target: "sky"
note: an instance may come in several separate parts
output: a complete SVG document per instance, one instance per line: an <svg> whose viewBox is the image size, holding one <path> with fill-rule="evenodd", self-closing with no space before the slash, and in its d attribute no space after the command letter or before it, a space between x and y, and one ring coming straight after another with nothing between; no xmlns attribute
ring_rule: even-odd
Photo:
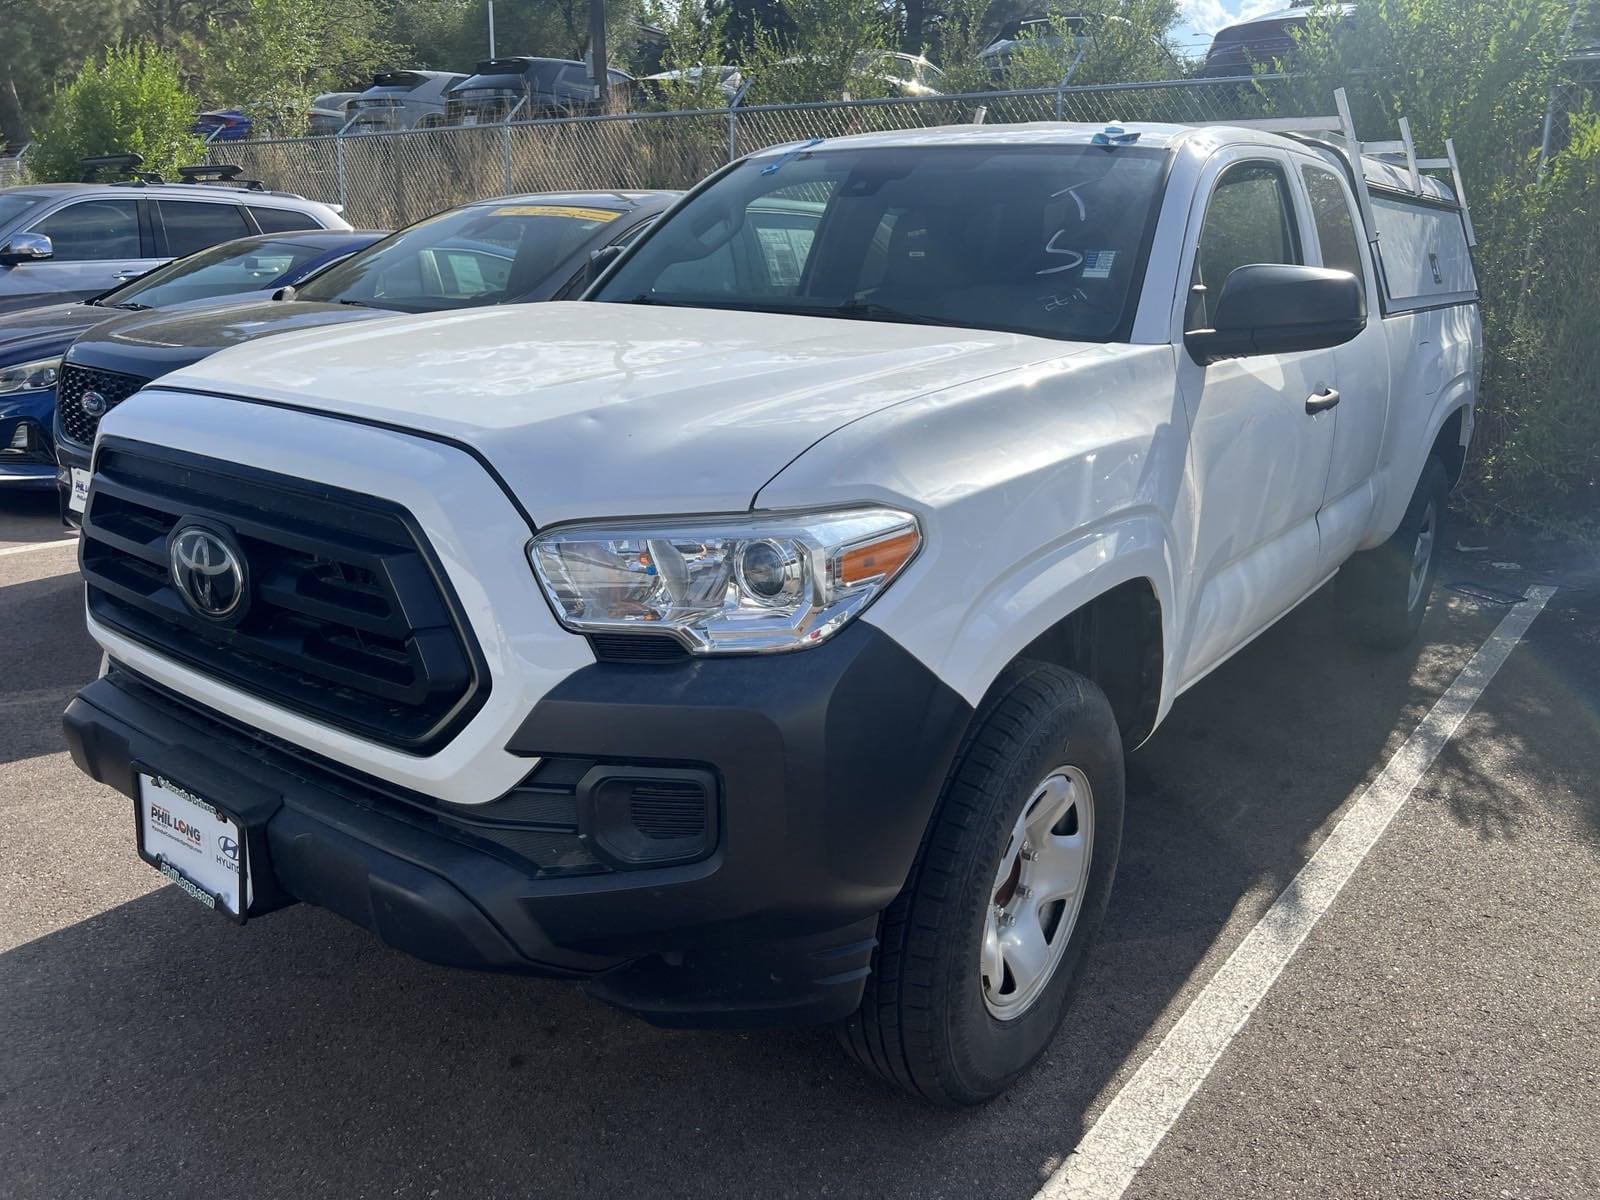
<svg viewBox="0 0 1600 1200"><path fill-rule="evenodd" d="M1290 0L1184 0L1182 20L1174 30L1174 39L1187 56L1198 58L1203 56L1213 34L1220 29L1244 19L1289 7Z"/></svg>

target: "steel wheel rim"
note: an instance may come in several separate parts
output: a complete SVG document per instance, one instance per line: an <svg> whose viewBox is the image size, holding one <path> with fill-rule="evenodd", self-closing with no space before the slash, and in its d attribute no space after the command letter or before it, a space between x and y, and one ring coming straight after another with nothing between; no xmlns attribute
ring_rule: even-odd
<svg viewBox="0 0 1600 1200"><path fill-rule="evenodd" d="M1047 988L1063 958L1081 910L1092 858L1094 821L1092 789L1081 769L1062 765L1050 771L1033 790L1010 834L989 894L980 954L980 987L989 1015L1000 1021L1016 1020L1030 1010Z"/></svg>
<svg viewBox="0 0 1600 1200"><path fill-rule="evenodd" d="M1437 521L1436 504L1430 500L1424 512L1413 549L1409 580L1407 610L1415 609L1422 598L1435 543Z"/></svg>

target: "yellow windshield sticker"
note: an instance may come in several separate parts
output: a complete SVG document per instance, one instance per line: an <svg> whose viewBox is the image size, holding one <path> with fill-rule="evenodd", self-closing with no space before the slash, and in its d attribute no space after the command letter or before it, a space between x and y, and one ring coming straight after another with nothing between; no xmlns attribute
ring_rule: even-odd
<svg viewBox="0 0 1600 1200"><path fill-rule="evenodd" d="M605 223L614 220L622 214L612 210L572 206L540 205L515 205L496 208L491 215L498 216L543 216L560 217Z"/></svg>

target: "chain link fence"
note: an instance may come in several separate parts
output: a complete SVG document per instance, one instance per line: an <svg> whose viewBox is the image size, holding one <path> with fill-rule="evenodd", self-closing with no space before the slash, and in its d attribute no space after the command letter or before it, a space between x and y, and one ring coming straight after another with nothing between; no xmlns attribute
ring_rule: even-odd
<svg viewBox="0 0 1600 1200"><path fill-rule="evenodd" d="M208 161L241 166L244 176L344 208L346 219L357 227L394 228L466 201L499 194L566 190L688 187L735 157L777 144L889 130L972 123L1164 121L1191 123L1245 118L1268 112L1290 77L1267 75L1243 78L1164 81L925 97L543 119L508 124L213 144Z"/></svg>

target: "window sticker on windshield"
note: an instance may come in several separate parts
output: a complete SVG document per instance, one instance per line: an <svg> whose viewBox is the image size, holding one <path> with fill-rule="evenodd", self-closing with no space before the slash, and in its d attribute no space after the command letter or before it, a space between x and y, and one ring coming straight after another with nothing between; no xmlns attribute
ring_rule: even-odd
<svg viewBox="0 0 1600 1200"><path fill-rule="evenodd" d="M1109 249L1083 251L1083 269L1081 277L1085 279L1109 279L1118 251Z"/></svg>
<svg viewBox="0 0 1600 1200"><path fill-rule="evenodd" d="M562 217L603 223L613 221L621 215L619 211L571 206L533 205L512 205L499 207L492 211L492 216L539 216Z"/></svg>

